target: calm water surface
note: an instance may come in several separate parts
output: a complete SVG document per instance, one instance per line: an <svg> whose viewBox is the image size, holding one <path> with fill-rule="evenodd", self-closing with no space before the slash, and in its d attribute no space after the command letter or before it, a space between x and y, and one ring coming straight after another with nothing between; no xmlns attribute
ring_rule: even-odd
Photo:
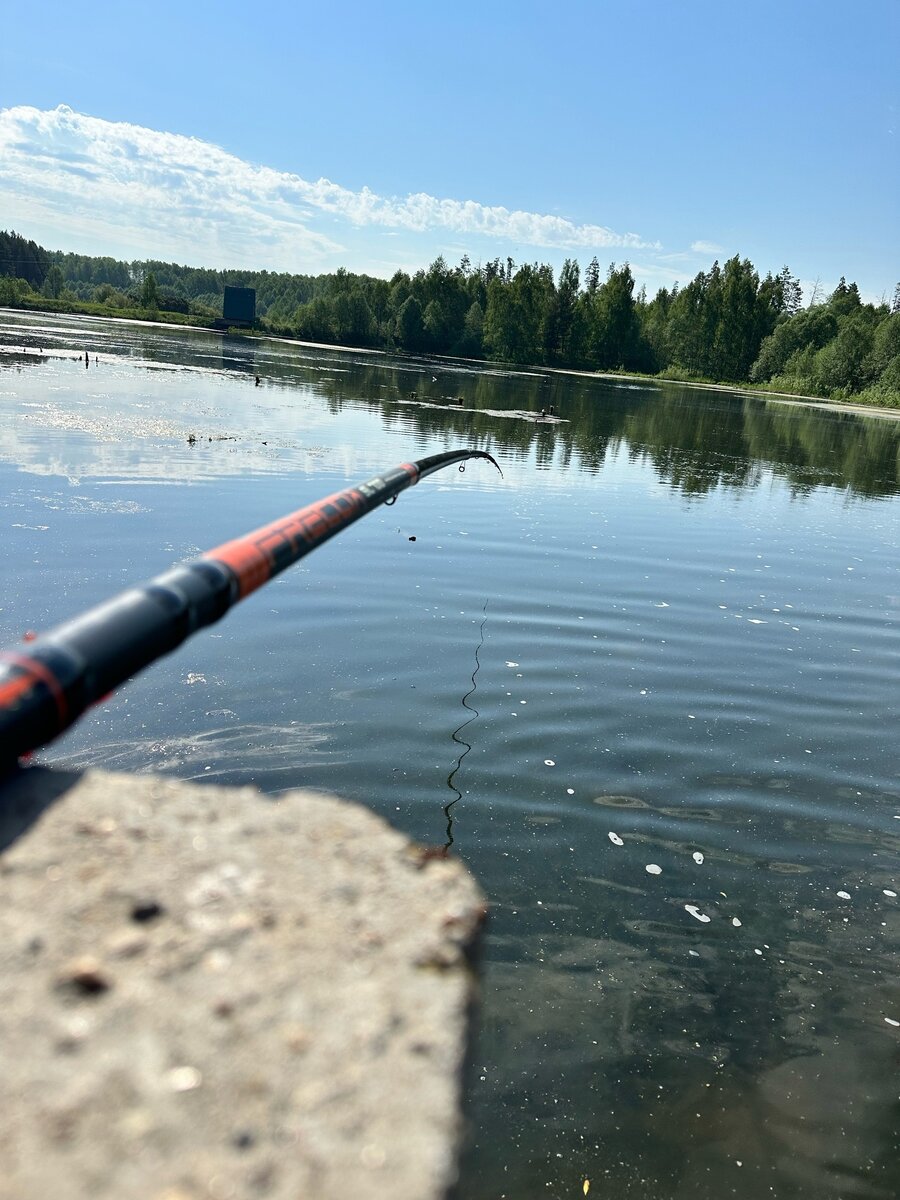
<svg viewBox="0 0 900 1200"><path fill-rule="evenodd" d="M273 794L292 786L322 787L365 802L421 842L451 847L478 875L493 904L484 953L482 1018L467 1086L471 1136L460 1191L465 1200L584 1196L652 1200L885 1198L900 1195L898 1139L900 816L897 623L900 612L900 424L716 393L348 353L148 327L0 313L0 520L5 544L0 635L7 644L224 540L395 463L461 445L491 450L504 468L502 480L486 463L440 474L368 517L121 691L43 755L44 760L256 785ZM560 422L533 420L552 403Z"/></svg>

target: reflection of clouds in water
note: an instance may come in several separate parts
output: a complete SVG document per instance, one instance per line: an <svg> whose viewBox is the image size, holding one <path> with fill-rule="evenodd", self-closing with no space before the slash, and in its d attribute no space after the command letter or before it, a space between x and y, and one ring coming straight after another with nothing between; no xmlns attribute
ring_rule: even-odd
<svg viewBox="0 0 900 1200"><path fill-rule="evenodd" d="M38 410L33 409L22 415L23 421L44 430L60 430L87 434L101 441L119 441L126 438L172 438L181 436L181 426L173 421L149 416L136 416L124 413L74 411L69 408L46 404Z"/></svg>
<svg viewBox="0 0 900 1200"><path fill-rule="evenodd" d="M195 778L214 779L240 770L245 779L262 768L267 774L291 772L301 768L335 764L341 760L327 748L331 736L329 723L268 725L250 723L224 726L194 734L93 744L87 749L73 753L48 755L56 764L70 768L103 768L109 770L128 770L136 773L171 772L185 779ZM213 714L219 718L237 716L232 711L219 709Z"/></svg>

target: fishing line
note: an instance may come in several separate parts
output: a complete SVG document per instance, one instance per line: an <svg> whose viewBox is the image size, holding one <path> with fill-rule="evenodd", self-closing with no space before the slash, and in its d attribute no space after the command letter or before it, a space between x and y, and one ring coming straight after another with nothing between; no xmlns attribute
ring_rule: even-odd
<svg viewBox="0 0 900 1200"><path fill-rule="evenodd" d="M473 714L451 733L451 739L457 744L464 747L447 779L447 786L455 794L455 798L442 807L447 821L446 835L448 839L444 847L444 853L447 853L454 840L452 834L453 820L452 809L462 798L462 794L455 784L454 779L460 769L463 760L472 748L471 744L458 736L480 713L467 701L474 694L477 688L476 678L480 668L480 651L484 644L484 632L487 616L488 600L485 601L480 629L480 640L475 649L475 666L471 678L471 688L462 698L461 705Z"/></svg>

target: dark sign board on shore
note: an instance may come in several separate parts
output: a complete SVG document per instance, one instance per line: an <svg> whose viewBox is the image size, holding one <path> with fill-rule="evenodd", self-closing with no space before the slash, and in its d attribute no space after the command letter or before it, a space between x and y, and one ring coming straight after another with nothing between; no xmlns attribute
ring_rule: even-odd
<svg viewBox="0 0 900 1200"><path fill-rule="evenodd" d="M255 302L256 296L255 289L242 287L225 286L223 302L223 321L230 325L251 325L255 319Z"/></svg>

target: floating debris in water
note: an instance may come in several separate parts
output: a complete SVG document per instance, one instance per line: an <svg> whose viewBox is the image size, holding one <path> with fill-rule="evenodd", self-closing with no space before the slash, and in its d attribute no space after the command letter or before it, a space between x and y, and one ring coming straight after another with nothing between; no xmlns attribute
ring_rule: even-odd
<svg viewBox="0 0 900 1200"><path fill-rule="evenodd" d="M736 917L732 917L732 925L738 928L742 926L742 923L740 919Z"/></svg>
<svg viewBox="0 0 900 1200"><path fill-rule="evenodd" d="M708 923L712 920L709 916L701 912L697 906L690 904L686 904L684 907L686 911L696 919L702 923Z"/></svg>
<svg viewBox="0 0 900 1200"><path fill-rule="evenodd" d="M900 1021L889 1017L884 1017L885 1022L894 1027L900 1027Z"/></svg>
<svg viewBox="0 0 900 1200"><path fill-rule="evenodd" d="M623 840L615 832L609 831L608 836L610 842L617 846L623 846L624 844Z"/></svg>
<svg viewBox="0 0 900 1200"><path fill-rule="evenodd" d="M648 874L655 875L660 875L662 872L662 868L656 864L652 863L646 865L645 869Z"/></svg>
<svg viewBox="0 0 900 1200"><path fill-rule="evenodd" d="M694 862L700 865L704 862L704 855L702 852L696 851L692 855Z"/></svg>
<svg viewBox="0 0 900 1200"><path fill-rule="evenodd" d="M893 898L897 898L897 892L893 890L889 889L883 889L883 894L888 897Z"/></svg>
<svg viewBox="0 0 900 1200"><path fill-rule="evenodd" d="M552 767L556 765L555 761L550 759L544 759L544 765Z"/></svg>
<svg viewBox="0 0 900 1200"><path fill-rule="evenodd" d="M571 788L567 788L566 790L568 795L574 795L575 793L575 789Z"/></svg>
<svg viewBox="0 0 900 1200"><path fill-rule="evenodd" d="M843 890L839 890L836 894L840 899L849 900L853 897L847 891Z"/></svg>
<svg viewBox="0 0 900 1200"><path fill-rule="evenodd" d="M694 950L689 950L689 955L693 957L700 957L700 953Z"/></svg>

